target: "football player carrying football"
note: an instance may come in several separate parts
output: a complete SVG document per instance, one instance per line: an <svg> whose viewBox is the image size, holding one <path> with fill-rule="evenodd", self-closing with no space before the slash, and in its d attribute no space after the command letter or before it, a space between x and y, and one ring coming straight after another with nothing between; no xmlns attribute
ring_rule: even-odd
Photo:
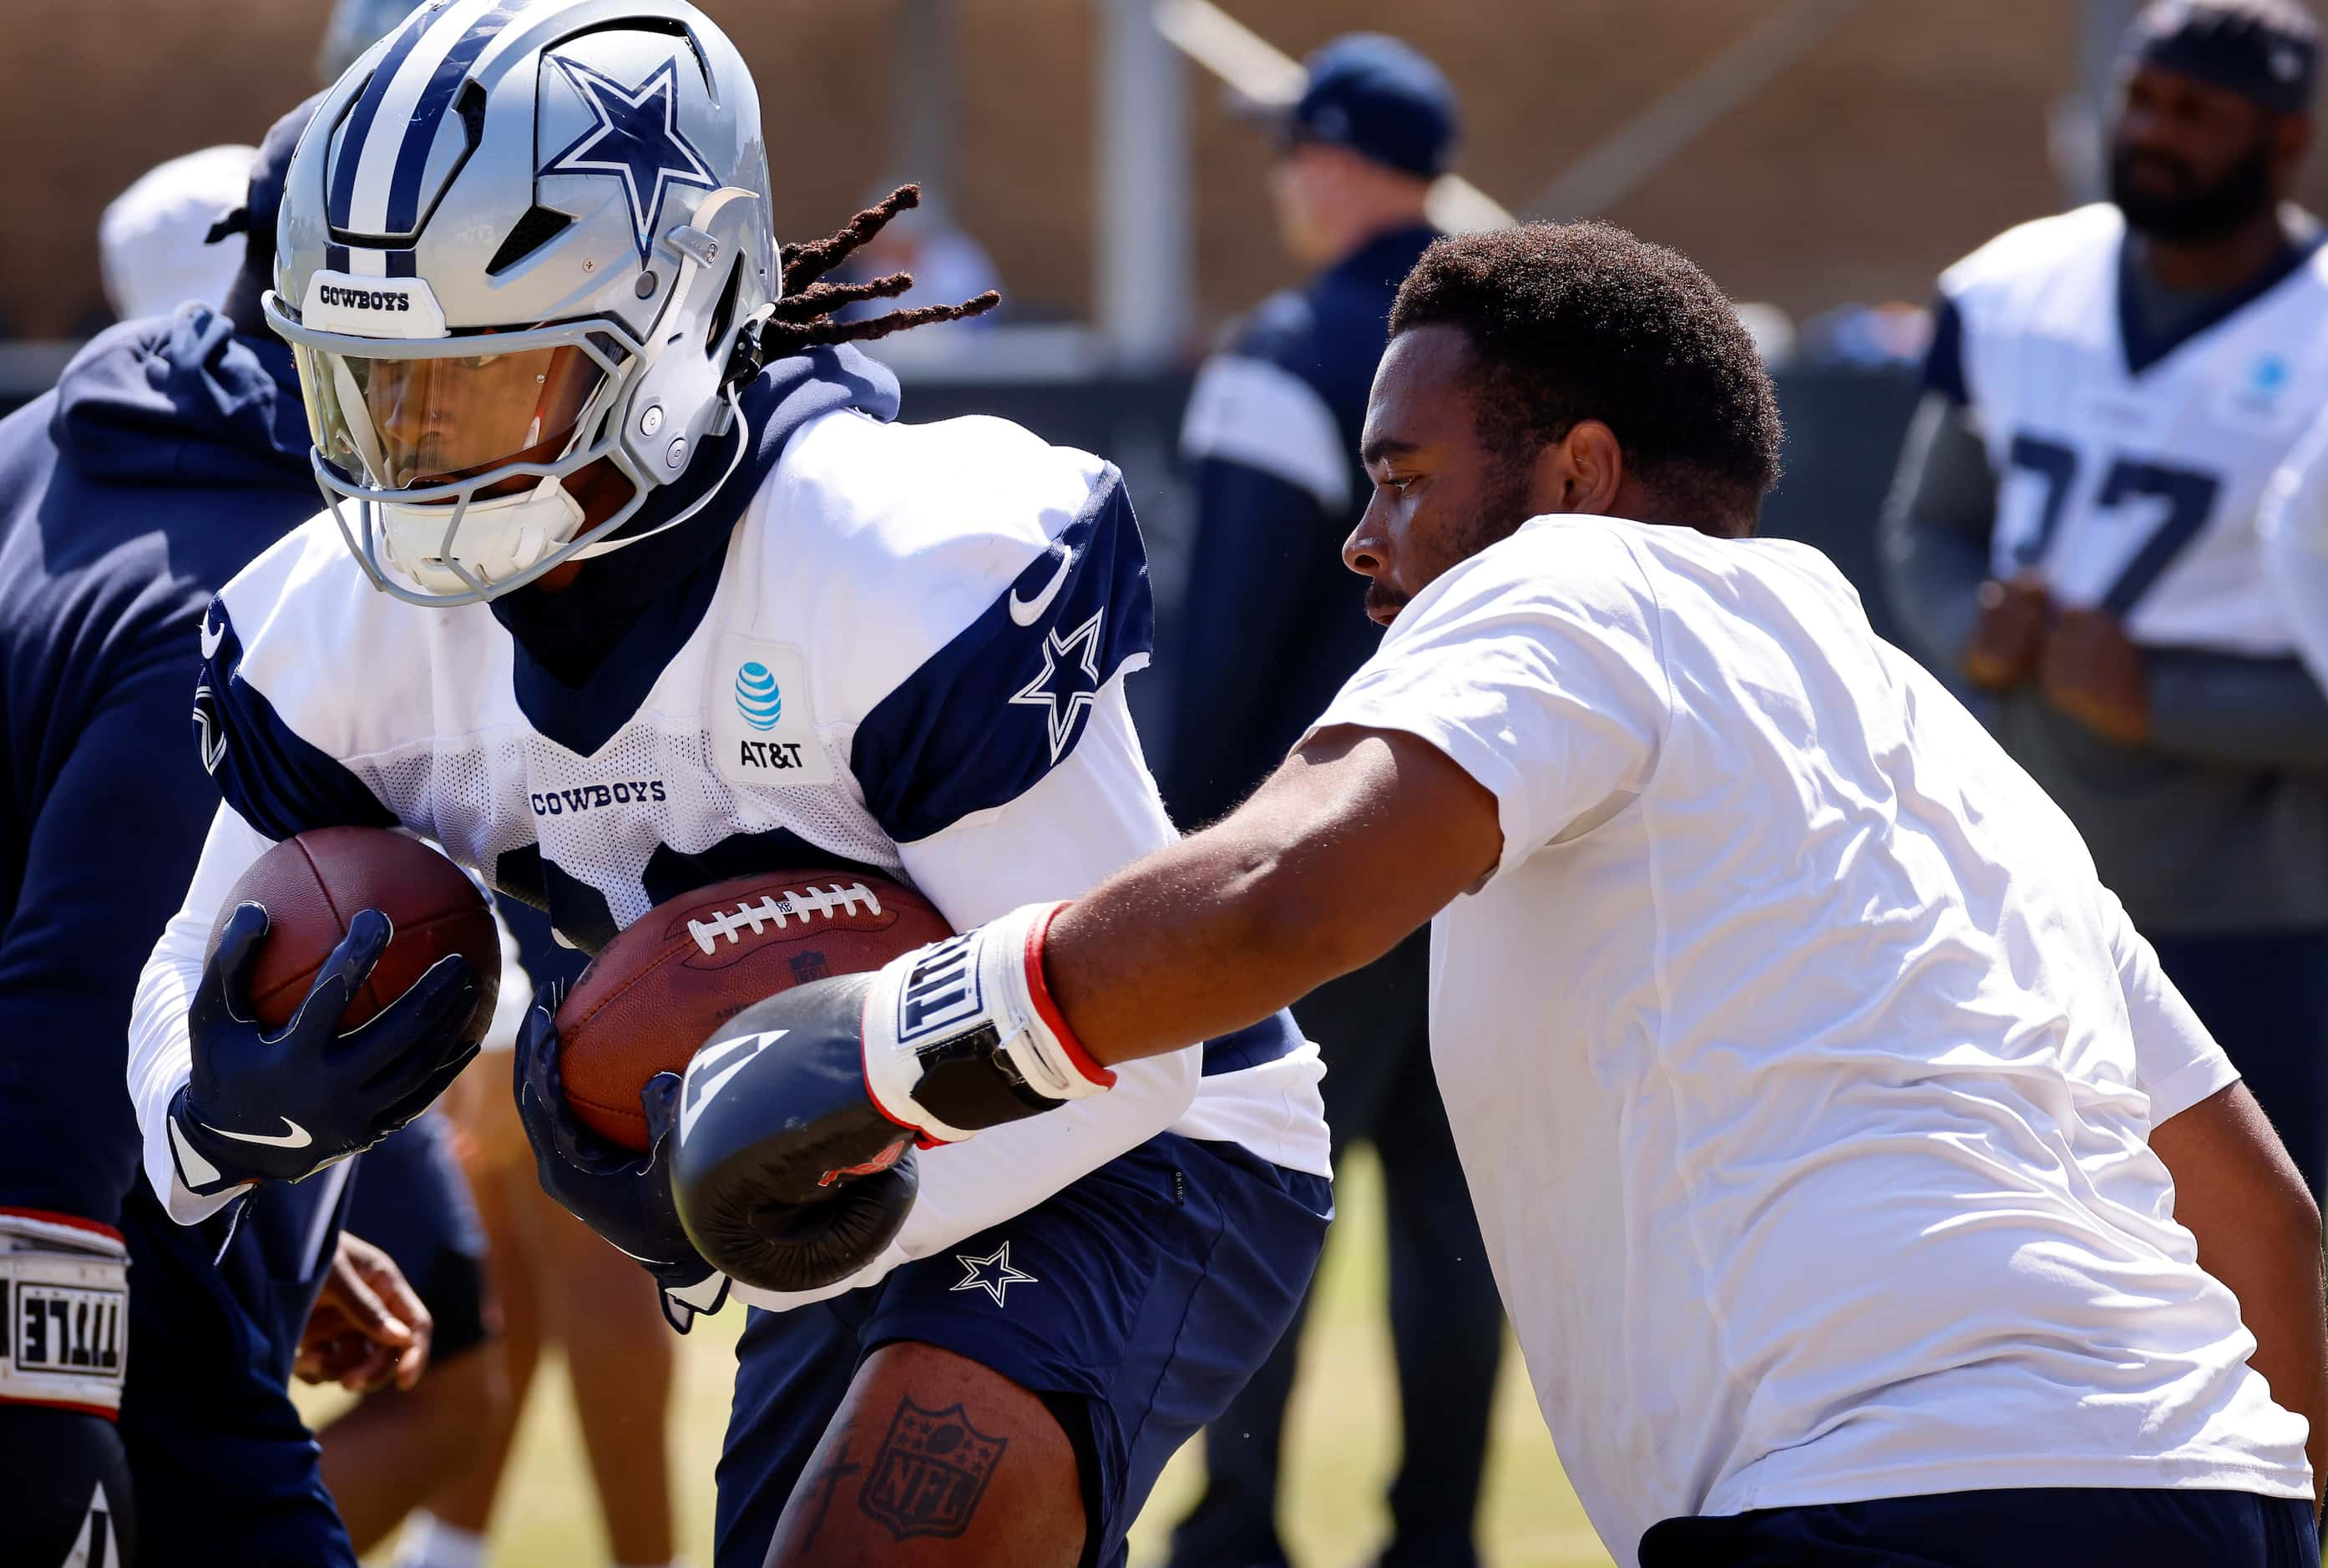
<svg viewBox="0 0 2328 1568"><path fill-rule="evenodd" d="M890 375L842 343L985 308L989 299L840 324L827 312L905 286L816 281L911 198L903 192L821 244L777 250L754 83L719 30L681 0L443 0L380 42L332 89L291 166L268 319L297 354L327 510L231 581L205 620L198 726L223 805L186 898L147 964L133 1028L130 1075L150 1182L182 1223L213 1213L252 1178L296 1178L372 1137L367 1089L314 1065L354 1055L318 1038L240 1077L216 1061L249 1049L229 965L205 974L204 943L227 888L272 841L326 824L402 825L549 915L563 938L590 950L664 898L741 872L825 863L910 880L962 929L1035 900L1070 897L1173 836L1130 723L1122 683L1147 658L1151 615L1141 542L1116 470L992 418L906 427ZM797 1562L1120 1563L1124 1532L1170 1452L1224 1404L1281 1331L1313 1269L1329 1204L1316 1058L1283 1013L1122 1071L1112 1095L925 1160L934 1188L879 1255L803 1294L757 1293L745 1334L719 1490L718 1563ZM555 1026L539 1007L520 1051L521 1105L551 1193L655 1272L676 1326L727 1294L674 1221L663 1146L635 1158L574 1123L559 1090ZM416 1007L392 1024L413 1060L447 1048Z"/></svg>

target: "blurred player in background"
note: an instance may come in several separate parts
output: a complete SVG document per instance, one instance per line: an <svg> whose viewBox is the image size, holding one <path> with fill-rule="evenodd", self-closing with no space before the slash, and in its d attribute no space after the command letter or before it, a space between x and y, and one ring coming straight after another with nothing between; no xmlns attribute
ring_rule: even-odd
<svg viewBox="0 0 2328 1568"><path fill-rule="evenodd" d="M328 510L238 575L210 607L199 709L222 803L185 897L148 960L134 1019L131 1076L154 1189L181 1224L202 1225L243 1182L296 1180L377 1137L396 1109L343 1064L359 1056L427 1075L460 1059L427 978L367 1024L360 1051L318 1036L260 1053L230 1009L232 983L204 946L226 891L275 841L323 825L406 826L549 916L563 939L594 952L657 902L745 871L828 863L909 878L953 923L969 925L1044 891L1074 892L1174 835L1141 760L1122 681L1147 661L1151 615L1142 544L1117 471L991 418L902 426L895 378L843 344L986 309L983 299L841 324L830 310L909 286L818 286L822 275L913 199L906 189L825 240L779 250L768 225L768 165L753 80L722 33L688 5L452 2L412 15L340 80L290 171L268 319L298 355ZM1121 1563L1123 1535L1172 1451L1225 1404L1273 1346L1309 1282L1330 1205L1316 1055L1281 1014L1126 1073L1110 1103L1034 1138L932 1157L960 1201L921 1206L860 1273L808 1273L746 1327L719 1488L718 1563L859 1560L1030 1564ZM545 1187L652 1272L679 1328L728 1293L675 1223L663 1149L635 1156L580 1127L559 1086L553 992L533 1009L520 1048L521 1110ZM777 714L740 704L737 683L756 670L782 691ZM668 1075L644 1102L669 1139ZM287 1118L311 1132L296 1147L268 1134Z"/></svg>
<svg viewBox="0 0 2328 1568"><path fill-rule="evenodd" d="M2061 813L1935 680L1873 632L1857 593L1816 549L1753 536L1782 442L1775 393L1732 305L1687 259L1603 224L1537 225L1439 241L1401 288L1363 439L1375 498L1346 549L1386 638L1273 776L1238 812L1065 904L1039 902L868 974L815 980L742 1010L690 1066L672 1188L691 1235L745 1278L840 1232L866 1164L909 1139L981 1141L1108 1098L1110 1068L1280 1006L1433 924L1432 1056L1502 1291L1569 1479L1610 1552L1644 1568L2318 1568L2316 1462L2328 1454L2328 1361L2315 1203L2229 1062L2166 980ZM911 1006L971 974L979 983L938 1029L906 1029ZM932 1158L921 1201L947 1193Z"/></svg>
<svg viewBox="0 0 2328 1568"><path fill-rule="evenodd" d="M317 1470L315 1444L285 1392L296 1359L308 1376L410 1390L434 1344L438 1364L425 1389L358 1408L356 1433L397 1415L421 1436L402 1456L407 1474L460 1453L462 1423L493 1404L477 1259L442 1252L419 1216L454 1214L466 1200L456 1168L416 1132L381 1150L379 1225L412 1240L436 1310L415 1300L394 1261L339 1232L354 1167L340 1166L304 1187L270 1189L194 1232L169 1223L137 1173L138 1137L117 1048L136 976L118 933L168 915L155 884L193 864L213 804L199 766L179 756L202 607L218 585L312 510L305 431L288 350L257 324L272 253L274 202L307 108L280 121L229 201L250 240L217 247L238 263L221 311L202 303L125 323L86 347L52 392L0 423L0 641L14 721L5 934L0 943L0 1272L14 1282L0 1376L0 1463L10 1476L9 1562L113 1563L115 1552L146 1563L353 1563L349 1543ZM149 304L174 274L203 283L208 269L180 265L202 236L184 222L108 229L108 277L138 278ZM150 176L140 199L183 216L217 197L211 183L178 196ZM39 1300L68 1305L42 1327Z"/></svg>
<svg viewBox="0 0 2328 1568"><path fill-rule="evenodd" d="M1885 520L1887 588L1925 658L1982 689L1994 733L2072 818L2162 964L2237 1064L2316 1194L2328 1178L2328 700L2305 669L2264 568L2256 522L2267 480L2328 398L2328 259L2315 220L2283 204L2308 146L2319 50L2316 27L2294 0L2182 0L2148 6L2130 28L2110 148L2111 202L2013 229L1944 274L1927 385Z"/></svg>
<svg viewBox="0 0 2328 1568"><path fill-rule="evenodd" d="M1270 187L1285 249L1317 277L1264 302L1197 374L1182 438L1197 501L1197 530L1182 632L1174 643L1178 684L1165 796L1178 821L1193 826L1222 818L1277 765L1327 699L1376 648L1381 633L1353 610L1359 593L1339 553L1369 494L1356 445L1394 294L1436 233L1423 215L1432 180L1447 170L1458 136L1458 107L1443 74L1403 42L1378 34L1338 38L1310 58L1304 91L1284 119ZM1460 1568L1478 1558L1472 1536L1504 1321L1428 1058L1426 937L1419 933L1386 958L1306 998L1300 1019L1329 1064L1322 1090L1338 1154L1356 1139L1376 1146L1386 1192L1390 1313L1404 1433L1382 1564ZM1205 1494L1174 1535L1174 1562L1185 1568L1258 1568L1287 1562L1275 1521L1285 1411L1298 1357L1299 1326L1207 1435Z"/></svg>
<svg viewBox="0 0 2328 1568"><path fill-rule="evenodd" d="M210 231L221 215L242 204L258 148L230 143L170 159L140 177L104 209L99 232L100 273L108 302L118 320L164 315L192 300L220 310L242 268L240 247L210 243Z"/></svg>

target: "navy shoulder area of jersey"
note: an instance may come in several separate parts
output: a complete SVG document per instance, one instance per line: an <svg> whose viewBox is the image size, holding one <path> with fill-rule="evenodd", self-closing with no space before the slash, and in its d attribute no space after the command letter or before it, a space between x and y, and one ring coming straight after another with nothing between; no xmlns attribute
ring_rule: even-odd
<svg viewBox="0 0 2328 1568"><path fill-rule="evenodd" d="M233 577L212 600L202 619L194 722L202 760L226 800L258 830L277 839L325 825L385 825L387 810L346 765L353 759L426 741L434 732L435 668L451 640L474 668L495 662L506 680L507 654L490 660L491 618L416 609L375 590L348 549L332 516L324 512L291 530Z"/></svg>
<svg viewBox="0 0 2328 1568"><path fill-rule="evenodd" d="M738 587L722 634L790 647L803 662L815 728L849 762L868 808L893 839L906 842L1016 796L1071 751L1099 687L1148 653L1153 627L1144 552L1118 473L1093 455L1050 445L1009 421L980 415L923 425L882 422L844 408L814 419L792 441L728 563ZM1044 649L1064 645L1068 674L1045 685Z"/></svg>

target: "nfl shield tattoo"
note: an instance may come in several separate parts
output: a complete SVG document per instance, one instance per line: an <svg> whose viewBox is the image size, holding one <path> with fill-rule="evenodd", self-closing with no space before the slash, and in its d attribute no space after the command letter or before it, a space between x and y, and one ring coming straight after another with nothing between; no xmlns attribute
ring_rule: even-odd
<svg viewBox="0 0 2328 1568"><path fill-rule="evenodd" d="M907 1398L901 1400L889 1430L874 1458L859 1492L859 1509L884 1526L900 1542L918 1535L949 1539L963 1535L1009 1442L975 1431L960 1403L943 1410L926 1410Z"/></svg>

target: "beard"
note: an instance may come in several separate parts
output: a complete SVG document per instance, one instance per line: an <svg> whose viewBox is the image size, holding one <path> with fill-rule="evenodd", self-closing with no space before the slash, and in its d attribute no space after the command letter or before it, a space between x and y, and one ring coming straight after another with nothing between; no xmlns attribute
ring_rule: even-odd
<svg viewBox="0 0 2328 1568"><path fill-rule="evenodd" d="M2203 183L2187 164L2168 155L2115 148L2110 159L2109 194L2131 230L2148 238L2169 241L2203 241L2220 239L2237 231L2275 205L2268 149L2260 143L2211 183ZM2173 192L2166 194L2135 187L2132 171L2145 164L2172 175Z"/></svg>

